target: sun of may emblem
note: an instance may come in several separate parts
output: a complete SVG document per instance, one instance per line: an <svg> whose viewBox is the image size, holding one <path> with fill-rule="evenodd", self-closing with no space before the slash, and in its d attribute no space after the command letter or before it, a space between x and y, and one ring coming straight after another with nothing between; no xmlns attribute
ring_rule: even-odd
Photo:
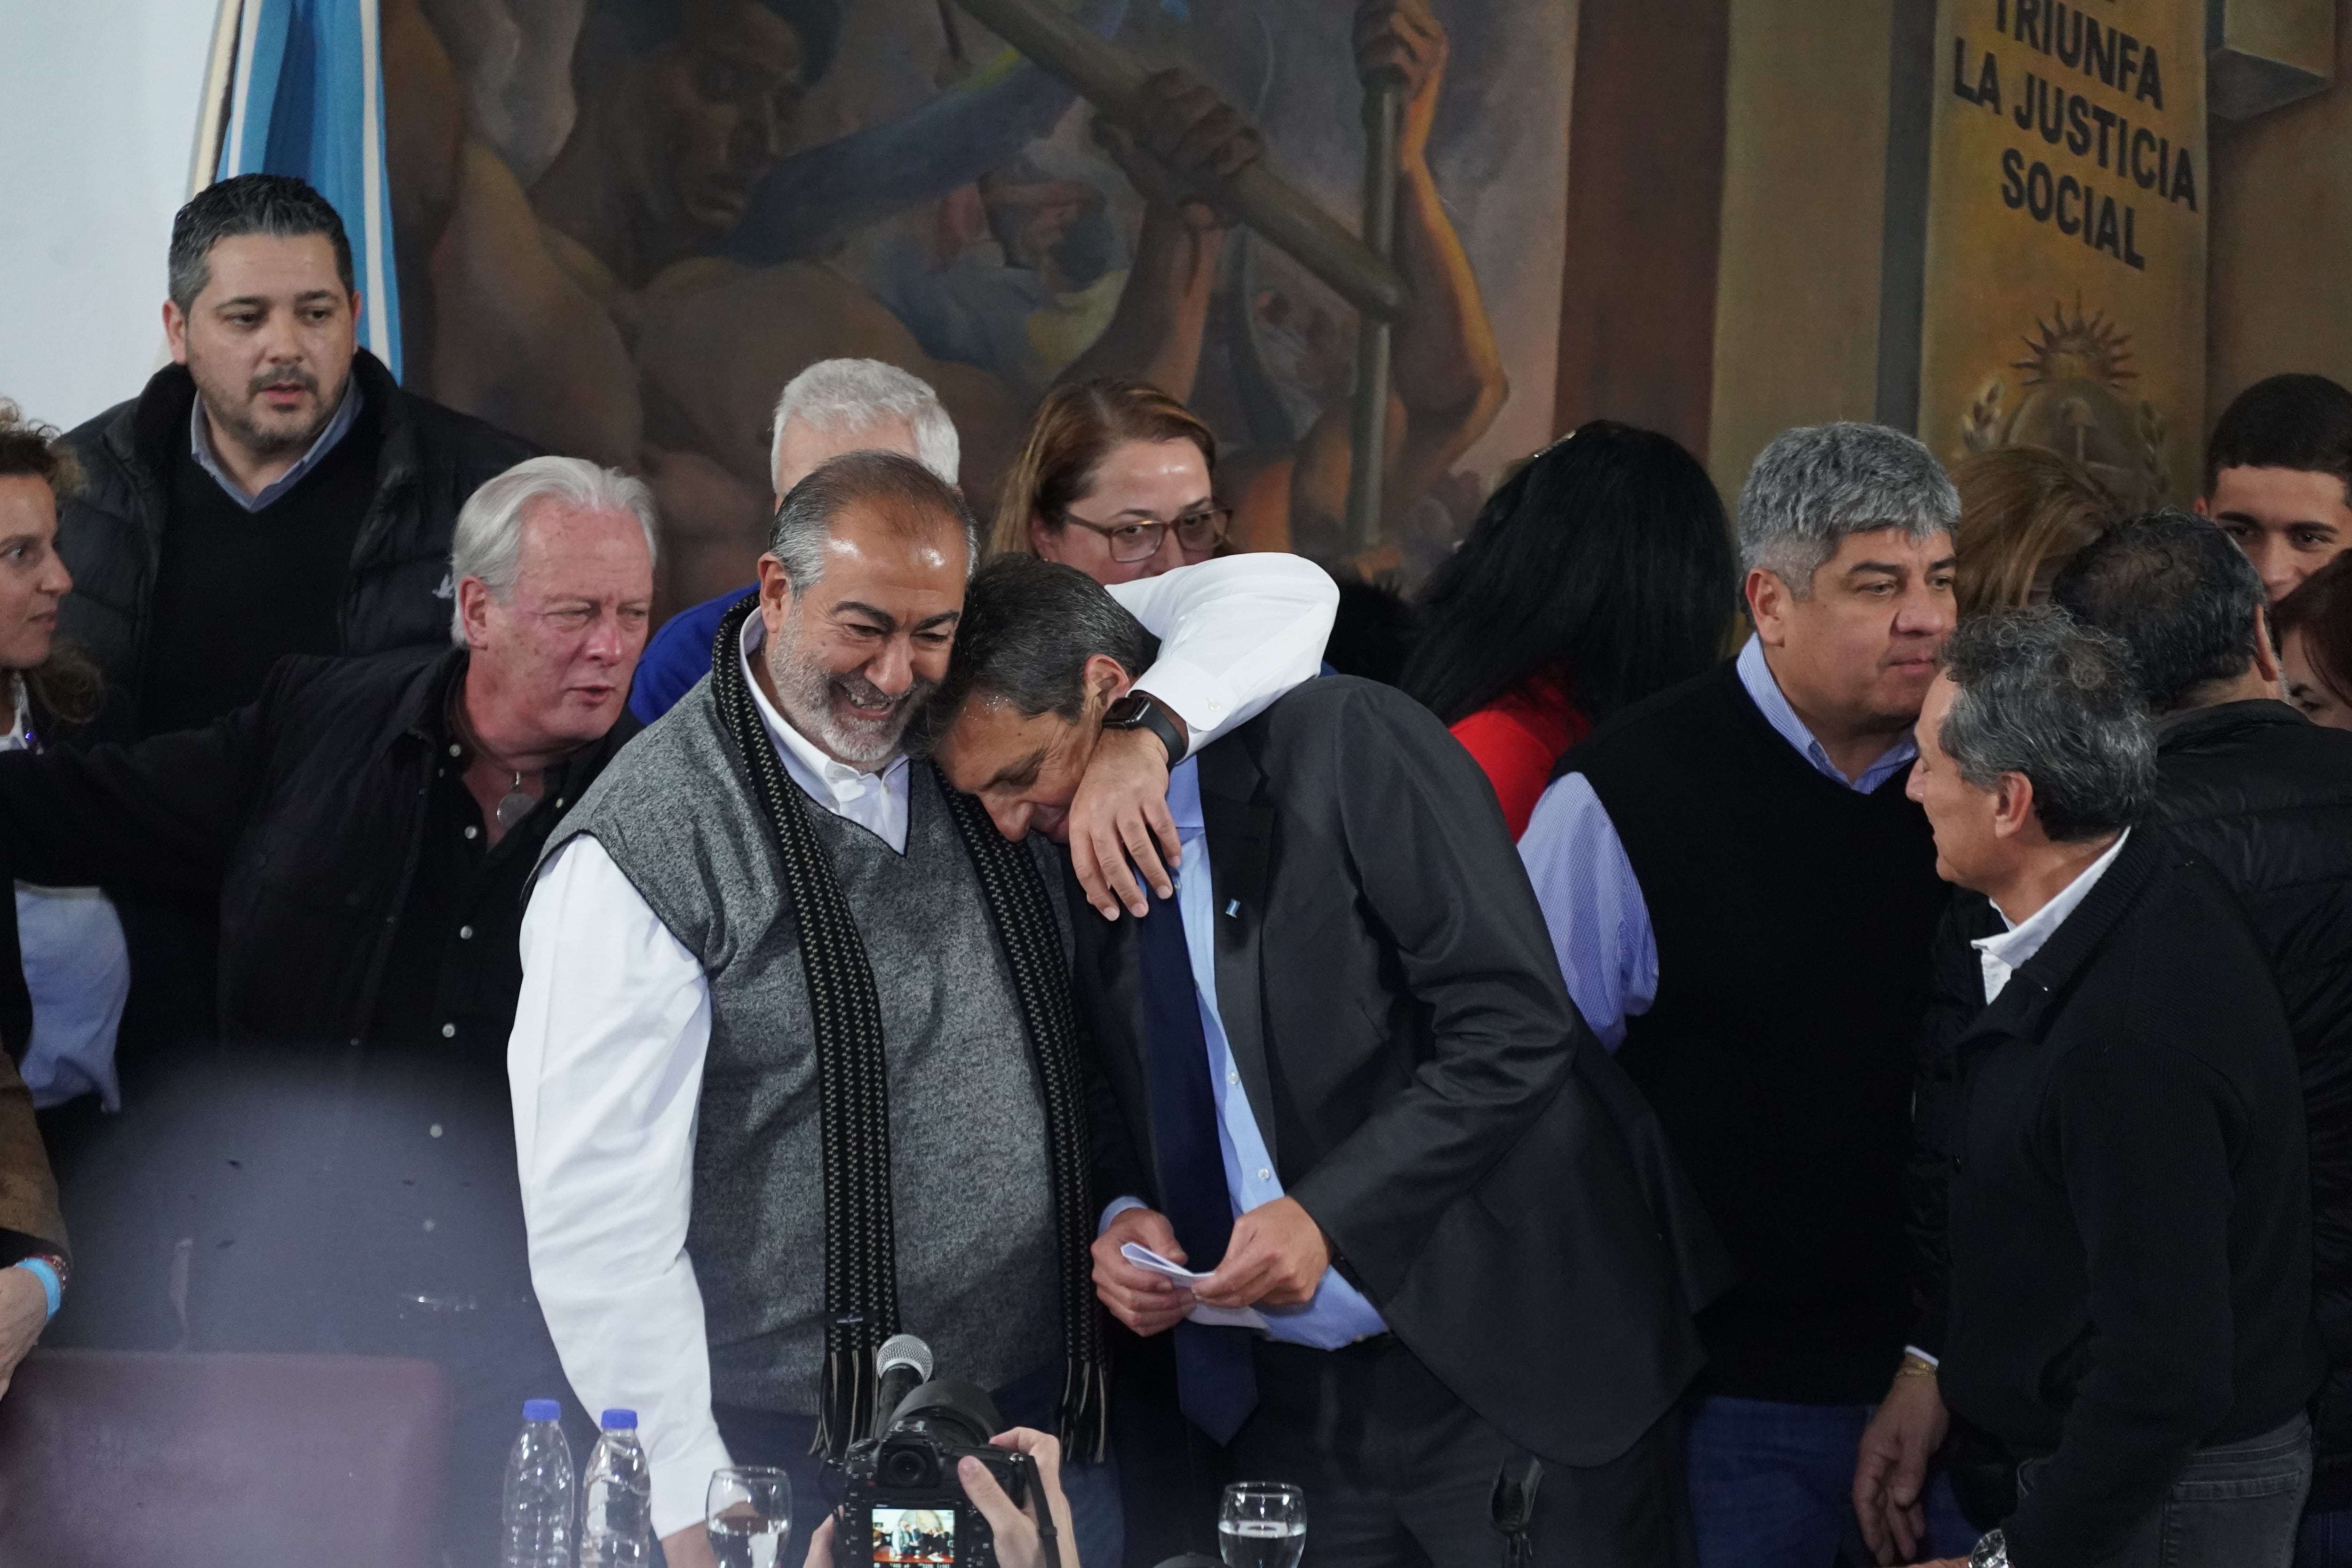
<svg viewBox="0 0 2352 1568"><path fill-rule="evenodd" d="M2130 367L2130 337L2098 310L2085 313L2079 300L2071 310L2061 303L2023 341L2028 353L2007 368L2020 374L2018 395L2011 407L2009 383L2000 374L1989 378L1961 422L1963 452L1983 452L2005 446L2030 446L2056 452L2080 463L2126 503L2158 505L2168 490L2164 420L2152 403L2130 395L2138 373Z"/></svg>

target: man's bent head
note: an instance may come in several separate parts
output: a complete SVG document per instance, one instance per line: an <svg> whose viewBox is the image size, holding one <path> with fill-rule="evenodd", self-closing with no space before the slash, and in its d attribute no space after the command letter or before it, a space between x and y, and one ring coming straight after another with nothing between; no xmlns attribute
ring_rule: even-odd
<svg viewBox="0 0 2352 1568"><path fill-rule="evenodd" d="M972 581L946 681L927 705L915 741L935 757L952 786L978 796L1004 837L1016 840L1034 829L1063 841L1068 810L1101 734L1105 712L1149 666L1158 651L1155 638L1099 584L1074 568L1021 554L992 560Z"/></svg>
<svg viewBox="0 0 2352 1568"><path fill-rule="evenodd" d="M870 772L893 759L913 711L945 678L977 546L977 526L955 491L920 463L895 453L869 450L848 453L819 466L783 499L772 527L769 551L760 561L760 611L765 634L762 688L787 722L837 762Z"/></svg>

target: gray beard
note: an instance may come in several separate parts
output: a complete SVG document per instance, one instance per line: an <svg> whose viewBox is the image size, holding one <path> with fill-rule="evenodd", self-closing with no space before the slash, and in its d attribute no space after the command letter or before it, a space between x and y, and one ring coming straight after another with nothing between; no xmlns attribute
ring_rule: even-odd
<svg viewBox="0 0 2352 1568"><path fill-rule="evenodd" d="M896 700L887 719L877 723L845 723L837 718L831 698L837 689L866 704L891 700L859 675L836 676L772 637L766 647L767 666L783 718L829 753L850 766L875 772L898 753L906 725L936 684L919 679Z"/></svg>

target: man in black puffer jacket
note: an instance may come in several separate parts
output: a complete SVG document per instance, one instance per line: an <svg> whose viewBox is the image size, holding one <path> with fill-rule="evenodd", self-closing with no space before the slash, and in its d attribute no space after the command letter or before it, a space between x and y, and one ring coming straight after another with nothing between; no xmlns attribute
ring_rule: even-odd
<svg viewBox="0 0 2352 1568"><path fill-rule="evenodd" d="M478 485L533 453L520 438L402 390L381 362L356 345L360 309L348 241L334 209L299 179L246 174L209 186L174 220L165 322L174 358L136 398L101 413L65 437L82 472L81 489L60 507L58 547L77 584L61 609L59 633L95 658L110 689L97 736L126 740L202 725L257 698L270 666L286 654L362 655L442 641L454 606L447 562L457 511Z"/></svg>
<svg viewBox="0 0 2352 1568"><path fill-rule="evenodd" d="M2278 699L2279 668L2267 631L2263 583L2240 550L2206 519L2170 510L2131 519L2114 527L2078 555L2053 586L2055 602L2131 647L2158 731L2159 788L2152 818L2214 867L2237 894L2273 963L2297 1050L2308 1127L2315 1235L2315 1303L2332 1368L2317 1405L2317 1462L2305 1532L2335 1540L2326 1564L2352 1563L2352 733L2315 725Z"/></svg>

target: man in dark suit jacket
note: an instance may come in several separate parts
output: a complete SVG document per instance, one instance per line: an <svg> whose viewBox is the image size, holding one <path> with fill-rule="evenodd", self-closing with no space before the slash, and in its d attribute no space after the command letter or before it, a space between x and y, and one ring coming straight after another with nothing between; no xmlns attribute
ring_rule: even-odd
<svg viewBox="0 0 2352 1568"><path fill-rule="evenodd" d="M1468 1563L1496 1552L1487 1495L1503 1466L1543 1459L1532 1537L1538 1563L1672 1564L1690 1560L1675 1404L1702 1359L1690 1316L1725 1283L1720 1249L1642 1100L1593 1040L1570 1003L1507 827L1474 763L1423 710L1388 688L1339 678L1307 684L1171 774L1169 803L1184 849L1178 895L1139 921L1079 921L1074 987L1097 1058L1095 1198L1109 1201L1095 1258L1098 1296L1124 1323L1144 1336L1171 1330L1181 1409L1244 1469L1305 1485L1315 1563ZM949 781L977 795L1006 836L1058 835L1084 762L1104 727L1155 723L1127 689L1151 657L1151 638L1098 587L1076 573L1024 557L992 562L971 584L950 673L922 730ZM1136 1247L1207 1275L1185 1283L1138 1265ZM1255 1314L1247 1327L1203 1322L1199 1308Z"/></svg>

